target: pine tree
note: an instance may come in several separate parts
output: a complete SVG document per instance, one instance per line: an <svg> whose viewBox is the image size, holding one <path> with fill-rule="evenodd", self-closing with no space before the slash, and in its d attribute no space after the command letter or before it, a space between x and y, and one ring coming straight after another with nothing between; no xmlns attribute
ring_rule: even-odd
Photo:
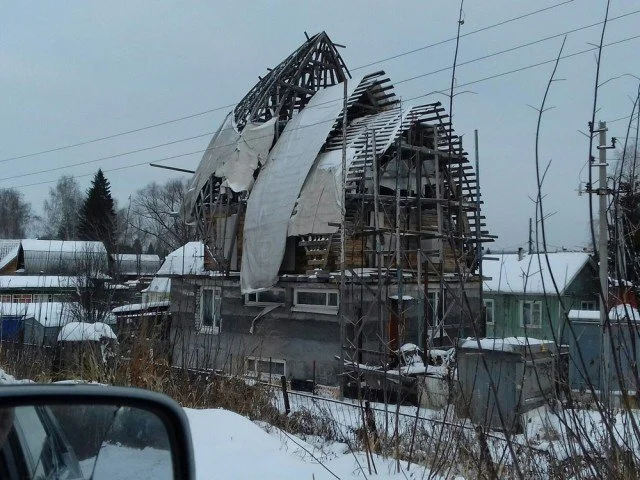
<svg viewBox="0 0 640 480"><path fill-rule="evenodd" d="M92 185L87 192L87 196L80 210L78 232L80 239L87 240L102 241L109 253L112 253L116 237L116 217L113 199L111 195L109 182L104 175L100 168L92 181Z"/></svg>

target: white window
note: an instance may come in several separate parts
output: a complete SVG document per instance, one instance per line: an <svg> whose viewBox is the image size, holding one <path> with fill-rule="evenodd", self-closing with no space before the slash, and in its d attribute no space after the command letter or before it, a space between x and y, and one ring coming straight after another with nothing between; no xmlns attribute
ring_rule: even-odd
<svg viewBox="0 0 640 480"><path fill-rule="evenodd" d="M598 302L594 300L590 300L592 301L582 301L581 304L581 310L591 310L593 311L598 310Z"/></svg>
<svg viewBox="0 0 640 480"><path fill-rule="evenodd" d="M221 322L221 290L214 288L207 288L203 287L201 290L199 318L199 329L201 333L217 334L220 332Z"/></svg>
<svg viewBox="0 0 640 480"><path fill-rule="evenodd" d="M268 381L275 380L279 380L281 376L286 376L286 360L250 356L245 358L246 375L263 380Z"/></svg>
<svg viewBox="0 0 640 480"><path fill-rule="evenodd" d="M489 325L494 325L495 320L494 319L494 300L492 299L484 299L485 312L485 316L486 324Z"/></svg>
<svg viewBox="0 0 640 480"><path fill-rule="evenodd" d="M275 305L283 305L285 302L285 289L276 288L274 289L247 294L245 294L245 305L254 305L258 306Z"/></svg>
<svg viewBox="0 0 640 480"><path fill-rule="evenodd" d="M528 328L541 328L542 320L542 303L539 301L520 301L520 326Z"/></svg>
<svg viewBox="0 0 640 480"><path fill-rule="evenodd" d="M293 311L308 312L314 312L332 314L337 314L339 305L338 290L304 289L294 289L294 300Z"/></svg>
<svg viewBox="0 0 640 480"><path fill-rule="evenodd" d="M44 303L48 302L52 300L52 296L48 294L34 294L33 297L33 302L36 303Z"/></svg>
<svg viewBox="0 0 640 480"><path fill-rule="evenodd" d="M12 297L10 294L3 294L5 295L0 295L0 302L3 303L11 303Z"/></svg>

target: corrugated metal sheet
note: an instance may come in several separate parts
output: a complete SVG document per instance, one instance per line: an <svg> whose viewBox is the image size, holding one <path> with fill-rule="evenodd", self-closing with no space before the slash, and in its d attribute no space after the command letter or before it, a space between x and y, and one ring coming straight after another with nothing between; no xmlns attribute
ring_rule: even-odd
<svg viewBox="0 0 640 480"><path fill-rule="evenodd" d="M20 242L24 257L24 274L47 274L51 273L60 274L78 274L88 272L95 274L108 272L108 255L102 242L88 241L30 240Z"/></svg>
<svg viewBox="0 0 640 480"><path fill-rule="evenodd" d="M162 265L159 255L145 254L116 254L114 257L116 270L122 275L150 276L155 274Z"/></svg>

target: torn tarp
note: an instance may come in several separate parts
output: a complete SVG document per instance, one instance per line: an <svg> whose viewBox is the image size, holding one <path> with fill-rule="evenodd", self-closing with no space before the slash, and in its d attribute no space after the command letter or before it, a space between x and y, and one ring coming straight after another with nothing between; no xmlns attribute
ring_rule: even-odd
<svg viewBox="0 0 640 480"><path fill-rule="evenodd" d="M233 113L229 113L221 126L212 138L190 183L181 208L181 213L185 223L192 224L196 222L195 207L198 196L211 177L215 176L223 179L223 185L236 192L250 190L253 183L253 175L259 163L264 163L273 141L275 118L263 123L248 123L240 133L236 130Z"/></svg>

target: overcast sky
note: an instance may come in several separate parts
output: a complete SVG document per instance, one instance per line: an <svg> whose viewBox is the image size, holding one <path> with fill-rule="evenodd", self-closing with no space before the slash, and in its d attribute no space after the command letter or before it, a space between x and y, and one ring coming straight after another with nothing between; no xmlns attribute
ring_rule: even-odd
<svg viewBox="0 0 640 480"><path fill-rule="evenodd" d="M161 159L204 149L229 108L99 142L15 160L9 158L94 139L236 103L269 68L276 65L305 40L304 34L325 30L334 42L346 45L341 54L355 75L383 68L397 85L395 92L405 100L448 88L450 70L399 83L397 82L451 66L455 45L452 41L362 69L356 67L456 36L458 1L362 1L180 2L126 1L0 2L0 187L18 187L38 211L52 184L61 174L75 174L84 189L99 166L104 169L119 203L126 206L128 196L150 181L163 181L177 174L144 165ZM479 129L481 186L489 230L500 237L494 247L512 249L526 245L535 192L534 145L537 114L532 107L540 104L553 64L546 65L461 87L454 104L454 125L473 159L473 129ZM578 196L579 183L587 178L588 139L577 130L585 131L591 114L595 68L594 52L562 59L556 76L565 80L553 84L543 122L540 152L543 163L552 162L544 186L546 212L555 213L547 220L548 242L553 247L579 248L588 242L587 196ZM563 38L559 37L462 66L469 60L603 21L605 0L574 0L544 12L461 38L456 83L460 85L555 58ZM546 7L562 4L563 0L526 1L506 0L466 0L464 6L463 34ZM639 80L625 75L600 87L597 119L609 121L630 115ZM626 73L640 77L639 37L608 47L603 54L601 82ZM640 12L612 21L607 28L605 44L637 36ZM564 54L582 51L599 41L601 24L568 35ZM640 10L638 0L611 0L610 18ZM195 136L199 137L164 147L72 167L67 166ZM202 154L190 154L163 163L194 170ZM628 119L610 123L610 135L624 137ZM443 94L429 94L413 102L448 101Z"/></svg>

